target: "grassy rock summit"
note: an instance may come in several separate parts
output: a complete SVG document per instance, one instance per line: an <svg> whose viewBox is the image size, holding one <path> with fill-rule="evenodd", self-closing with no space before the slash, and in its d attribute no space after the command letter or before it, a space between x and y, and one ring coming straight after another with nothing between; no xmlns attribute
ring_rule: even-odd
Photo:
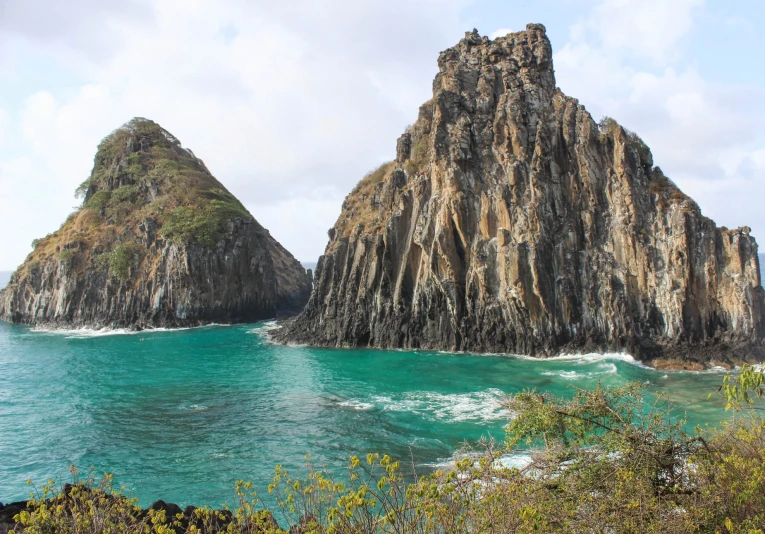
<svg viewBox="0 0 765 534"><path fill-rule="evenodd" d="M551 45L541 24L529 24L525 30L492 40L473 32L439 56L432 98L420 107L418 120L398 139L396 159L367 175L345 199L340 217L329 232L329 243L317 266L314 289L305 311L277 335L284 340L327 346L374 346L551 355L562 352L625 351L643 360L732 360L763 357L765 294L761 285L756 243L748 228L719 228L654 165L651 151L638 136L606 117L598 124L576 99L566 96L555 85Z"/></svg>
<svg viewBox="0 0 765 534"><path fill-rule="evenodd" d="M210 174L202 161L163 128L148 119L135 118L111 134L100 143L91 175L77 190L84 199L82 206L55 232L33 243L34 249L0 293L0 319L12 322L58 326L135 327L175 327L217 322L240 322L272 317L281 312L300 311L310 293L311 278L296 259L271 236L230 192Z"/></svg>

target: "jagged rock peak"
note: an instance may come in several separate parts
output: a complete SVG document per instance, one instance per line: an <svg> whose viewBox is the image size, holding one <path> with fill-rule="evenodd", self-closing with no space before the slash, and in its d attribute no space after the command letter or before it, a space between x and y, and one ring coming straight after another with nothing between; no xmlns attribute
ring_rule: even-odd
<svg viewBox="0 0 765 534"><path fill-rule="evenodd" d="M347 197L316 270L313 293L304 312L277 334L280 339L318 345L395 347L550 355L562 352L627 351L643 360L762 358L765 301L759 273L756 242L747 229L719 229L654 163L651 151L639 136L606 117L597 124L581 104L556 88L550 43L542 25L530 24L525 30L492 40L470 31L456 46L440 53L432 98L421 106L417 120L396 142L396 159L367 174Z"/></svg>
<svg viewBox="0 0 765 534"><path fill-rule="evenodd" d="M89 178L79 186L77 193L87 202L98 190L111 191L123 185L131 185L147 173L147 165L139 165L149 159L160 161L171 161L174 165L208 174L209 172L202 161L189 149L184 149L176 137L156 123L148 119L136 117L111 133L100 142L95 156L93 169Z"/></svg>
<svg viewBox="0 0 765 534"><path fill-rule="evenodd" d="M34 249L0 295L0 319L16 322L62 326L118 326L122 327L185 326L214 322L250 321L301 310L310 292L311 279L299 262L270 235L190 150L184 149L178 139L153 121L137 117L108 135L99 145L91 175L76 191L84 198L82 206L57 231L33 243Z"/></svg>

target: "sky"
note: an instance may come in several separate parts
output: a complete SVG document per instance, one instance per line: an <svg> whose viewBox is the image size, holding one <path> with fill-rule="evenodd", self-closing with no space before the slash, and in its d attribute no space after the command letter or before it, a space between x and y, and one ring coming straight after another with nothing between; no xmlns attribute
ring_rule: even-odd
<svg viewBox="0 0 765 534"><path fill-rule="evenodd" d="M73 197L76 187L89 176L98 141L135 116L150 118L178 137L287 249L301 261L315 261L327 245L327 231L338 217L343 198L368 171L395 157L396 138L416 119L418 106L430 98L439 52L454 45L472 28L490 37L524 29L527 22L543 22L553 46L557 86L579 100L597 120L606 114L640 135L652 149L655 162L721 226L748 226L765 243L765 1L758 0L382 0L291 0L287 2L243 0L0 0L0 270L14 270L31 250L31 241L56 230L80 202Z"/></svg>

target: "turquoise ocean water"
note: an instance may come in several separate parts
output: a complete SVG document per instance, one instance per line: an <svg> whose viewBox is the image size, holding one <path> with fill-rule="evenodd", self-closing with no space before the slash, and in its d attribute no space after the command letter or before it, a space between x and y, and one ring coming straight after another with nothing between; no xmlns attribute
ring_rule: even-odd
<svg viewBox="0 0 765 534"><path fill-rule="evenodd" d="M501 404L506 395L531 387L571 396L574 386L617 385L636 380L647 382L648 392L666 390L680 413L687 413L689 425L713 423L724 417L719 400L706 398L720 384L723 372L659 372L644 368L624 356L574 356L541 361L518 357L403 351L317 349L274 345L267 339L272 323L125 334L81 331L37 332L27 327L0 323L0 501L6 502L28 496L27 478L40 483L52 477L68 480L67 465L109 473L144 505L160 498L181 504L214 505L233 502L233 486L236 479L250 479L264 491L277 463L299 473L309 453L314 461L341 475L349 455L380 451L414 464L421 473L446 460L465 442L491 435L501 441L508 414Z"/></svg>

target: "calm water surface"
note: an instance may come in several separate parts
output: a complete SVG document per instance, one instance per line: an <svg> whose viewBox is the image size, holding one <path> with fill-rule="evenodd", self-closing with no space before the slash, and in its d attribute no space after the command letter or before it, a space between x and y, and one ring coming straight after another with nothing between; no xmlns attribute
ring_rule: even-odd
<svg viewBox="0 0 765 534"><path fill-rule="evenodd" d="M66 480L68 464L114 473L116 481L145 505L158 498L185 504L231 504L235 479L251 479L264 490L277 463L297 472L304 466L306 454L335 473L341 473L350 454L380 451L415 462L420 471L448 459L463 442L491 436L501 440L508 415L501 405L504 396L530 387L570 396L574 386L617 385L636 380L647 382L649 391L665 390L691 425L718 422L723 415L718 401L706 397L720 382L722 373L663 373L644 368L624 357L582 356L539 361L516 357L373 350L339 350L285 347L268 342L268 324L210 327L182 331L102 335L91 332L45 333L0 321L0 499L3 503L28 496L27 477L41 483L53 476Z"/></svg>

